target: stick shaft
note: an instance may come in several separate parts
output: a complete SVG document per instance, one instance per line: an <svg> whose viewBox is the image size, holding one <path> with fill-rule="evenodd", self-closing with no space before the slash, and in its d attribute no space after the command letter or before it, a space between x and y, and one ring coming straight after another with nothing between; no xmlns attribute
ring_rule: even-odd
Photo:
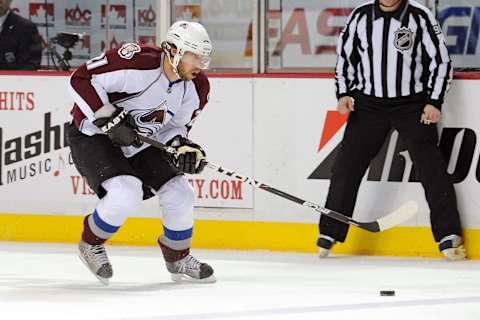
<svg viewBox="0 0 480 320"><path fill-rule="evenodd" d="M318 213L329 217L346 224L353 225L365 230L372 232L378 232L384 230L379 223L382 218L379 220L368 222L359 222L338 212L326 208L317 204L307 201L295 196L258 181L250 177L244 176L234 171L225 168L207 160L207 165L206 166L215 171L242 181L251 185L256 188L269 192L278 196L314 210ZM139 134L139 139L143 142L147 143L154 147L158 148L170 153L174 154L176 153L176 149L145 136ZM399 223L403 220L402 214L397 213L394 218L397 220L390 219L389 228L393 226L395 221Z"/></svg>

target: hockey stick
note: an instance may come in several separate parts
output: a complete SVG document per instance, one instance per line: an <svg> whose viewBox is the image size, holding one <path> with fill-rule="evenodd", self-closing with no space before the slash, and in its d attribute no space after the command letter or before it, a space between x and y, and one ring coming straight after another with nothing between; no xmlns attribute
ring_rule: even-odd
<svg viewBox="0 0 480 320"><path fill-rule="evenodd" d="M360 222L335 211L326 208L319 205L299 198L260 182L252 178L243 176L214 163L207 161L207 167L215 171L223 174L227 176L235 178L253 186L294 202L303 206L313 209L319 213L344 223L356 226L362 229L372 232L378 232L383 231L398 225L414 216L418 210L416 202L412 201L407 202L399 208L393 211L387 215L374 221L368 222ZM142 135L138 135L140 140L152 146L173 154L176 154L176 149L165 145L157 141Z"/></svg>

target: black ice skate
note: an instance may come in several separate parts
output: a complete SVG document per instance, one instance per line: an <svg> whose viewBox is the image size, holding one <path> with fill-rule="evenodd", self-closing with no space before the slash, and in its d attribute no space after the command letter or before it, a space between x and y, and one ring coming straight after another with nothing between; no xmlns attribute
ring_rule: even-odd
<svg viewBox="0 0 480 320"><path fill-rule="evenodd" d="M113 271L105 250L104 244L91 245L82 240L81 240L79 244L79 256L82 261L87 267L97 278L102 284L107 285L109 284L109 280L113 275Z"/></svg>
<svg viewBox="0 0 480 320"><path fill-rule="evenodd" d="M439 248L442 253L448 260L455 261L462 260L466 259L466 250L463 244L463 240L460 236L452 234L441 239L439 244Z"/></svg>
<svg viewBox="0 0 480 320"><path fill-rule="evenodd" d="M325 235L320 235L319 239L317 241L317 245L319 248L319 257L321 258L325 258L329 255L331 250L336 243L336 240L329 236Z"/></svg>

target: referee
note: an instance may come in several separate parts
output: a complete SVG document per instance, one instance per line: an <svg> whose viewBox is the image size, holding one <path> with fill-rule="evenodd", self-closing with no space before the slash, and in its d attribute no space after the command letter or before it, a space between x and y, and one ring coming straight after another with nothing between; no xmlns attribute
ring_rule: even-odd
<svg viewBox="0 0 480 320"><path fill-rule="evenodd" d="M438 136L436 124L441 118L441 107L452 78L452 67L440 26L427 8L411 0L374 0L355 8L340 36L337 50L338 58L336 69L336 92L338 100L337 110L342 114L350 113L345 133L333 166L331 182L325 207L352 216L360 183L371 161L379 151L391 129L396 129L405 143L423 187L430 210L430 218L433 234L441 252L450 260L463 260L466 256L461 235L462 231L453 184L447 174L445 162L438 146ZM320 235L317 244L320 248L320 257L327 257L335 242L344 242L349 226L325 216L321 216L319 225Z"/></svg>

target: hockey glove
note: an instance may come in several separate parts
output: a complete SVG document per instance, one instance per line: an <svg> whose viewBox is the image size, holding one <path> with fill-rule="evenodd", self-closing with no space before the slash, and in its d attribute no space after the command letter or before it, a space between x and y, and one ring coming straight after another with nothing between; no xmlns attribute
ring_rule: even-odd
<svg viewBox="0 0 480 320"><path fill-rule="evenodd" d="M106 133L113 143L120 146L128 146L132 145L139 148L142 144L139 139L136 131L137 127L133 118L127 111L122 108L118 107L110 117L104 117L96 119L93 123L98 127L105 133Z"/></svg>
<svg viewBox="0 0 480 320"><path fill-rule="evenodd" d="M175 163L178 169L184 173L193 174L197 174L202 172L207 163L205 160L206 155L203 149L197 144L184 137L178 135L171 140L168 144L173 147L177 150L175 157Z"/></svg>

